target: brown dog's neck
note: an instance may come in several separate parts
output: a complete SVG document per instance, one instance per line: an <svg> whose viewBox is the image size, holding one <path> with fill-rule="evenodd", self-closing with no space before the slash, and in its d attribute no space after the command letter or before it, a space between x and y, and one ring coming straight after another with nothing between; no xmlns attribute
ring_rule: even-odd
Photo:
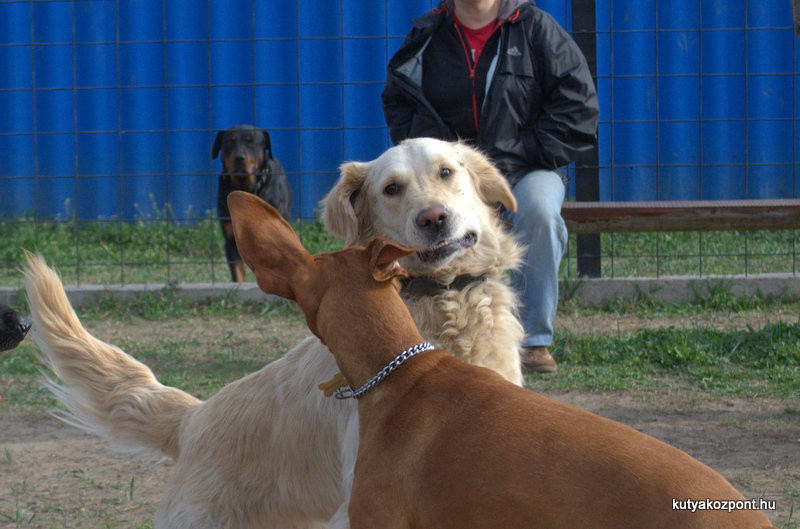
<svg viewBox="0 0 800 529"><path fill-rule="evenodd" d="M348 314L347 317L320 318L322 311L318 312L317 324L319 333L332 352L340 370L352 388L359 388L371 379L400 353L424 341L416 327L407 308L402 302L396 292L391 292L381 303L365 304L365 298L360 299L361 303L351 311L351 307L342 307L338 314ZM343 304L348 305L346 300Z"/></svg>
<svg viewBox="0 0 800 529"><path fill-rule="evenodd" d="M358 387L353 387L348 384L339 385L335 391L336 397L340 399L351 398L360 399L371 392L378 392L388 386L392 386L391 382L379 388L380 385L397 370L406 363L414 360L416 356L436 349L430 342L424 341L404 350L397 355L364 384ZM320 384L320 389L326 390L326 384ZM397 386L395 385L392 391L397 394Z"/></svg>
<svg viewBox="0 0 800 529"><path fill-rule="evenodd" d="M410 336L400 339L388 341L366 340L368 341L355 340L349 344L344 344L340 346L329 344L330 348L334 355L337 365L353 390L362 387L374 377L400 354L424 342L417 332L415 336ZM396 377L390 374L382 384ZM413 357L408 359L409 364L414 362L418 359Z"/></svg>

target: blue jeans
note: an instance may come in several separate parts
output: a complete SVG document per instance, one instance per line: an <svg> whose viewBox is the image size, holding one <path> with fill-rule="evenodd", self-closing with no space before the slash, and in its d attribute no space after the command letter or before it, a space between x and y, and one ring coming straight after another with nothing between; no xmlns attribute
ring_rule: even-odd
<svg viewBox="0 0 800 529"><path fill-rule="evenodd" d="M567 230L560 213L565 194L565 188L560 173L546 170L536 170L525 175L512 189L518 205L518 212L506 212L506 219L513 224L512 232L525 247L521 269L511 273L511 282L520 297L520 317L526 336L522 346L551 346L553 336L553 322L556 312L558 300L558 270L567 242Z"/></svg>

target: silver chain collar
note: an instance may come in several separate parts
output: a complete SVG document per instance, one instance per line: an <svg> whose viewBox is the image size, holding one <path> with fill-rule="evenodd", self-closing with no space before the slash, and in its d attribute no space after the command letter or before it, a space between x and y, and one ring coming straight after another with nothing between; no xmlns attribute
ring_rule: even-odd
<svg viewBox="0 0 800 529"><path fill-rule="evenodd" d="M359 388L355 390L350 386L338 388L333 394L337 399L360 398L365 393L374 387L387 377L392 372L410 358L422 352L434 349L434 347L431 343L426 341L416 345L404 351L398 355L384 367L373 377L369 381Z"/></svg>

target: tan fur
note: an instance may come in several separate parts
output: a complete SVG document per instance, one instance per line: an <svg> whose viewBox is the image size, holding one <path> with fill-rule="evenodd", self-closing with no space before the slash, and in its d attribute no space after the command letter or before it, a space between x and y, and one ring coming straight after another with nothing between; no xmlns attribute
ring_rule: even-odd
<svg viewBox="0 0 800 529"><path fill-rule="evenodd" d="M59 277L54 271L48 268L41 257L26 253L25 283L35 331L35 339L44 355L43 359L64 385L49 384L50 388L73 415L71 421L108 439L114 438L120 448L161 452L172 457L177 457L177 428L184 414L200 403L197 399L179 390L161 385L148 367L132 358L113 345L106 344L90 335L83 327L69 304Z"/></svg>
<svg viewBox="0 0 800 529"><path fill-rule="evenodd" d="M489 280L461 291L448 291L433 297L403 296L416 323L425 337L461 360L494 369L511 382L522 384L519 351L524 332L515 314L516 296L503 279L507 271L519 265L521 250L511 235L506 232L490 204L500 203L513 210L517 205L504 178L481 153L466 145L425 138L405 140L372 162L350 162L341 166L341 178L323 201L323 221L330 232L345 239L346 244L364 244L377 235L418 250L425 248L414 220L417 212L433 204L442 204L448 208L458 232L476 231L478 243L466 252L434 266L421 262L415 254L400 261L412 276L425 275L447 284L458 274L487 275ZM382 191L391 182L404 188L401 194L387 197ZM453 172L444 180L437 175L441 167L448 167Z"/></svg>
<svg viewBox="0 0 800 529"><path fill-rule="evenodd" d="M316 385L334 377L338 370L333 358L317 338L306 339L282 357L258 371L225 387L204 403L178 390L159 385L148 368L115 347L99 341L85 331L69 305L59 278L40 257L31 257L25 270L26 284L40 344L48 363L62 383L49 386L71 411L70 422L110 440L116 446L160 451L177 459L155 518L156 529L280 529L320 527L339 509L344 513L340 526L346 526L346 495L357 448L358 427L355 403L326 398ZM501 282L503 271L517 262L518 253L512 239L502 231L488 204L481 201L463 205L466 214L479 213L487 233L471 253L449 262L446 274L489 272L493 279L464 292L464 301L451 294L409 302L412 312L418 311L429 338L470 360L470 347L496 352L475 355L471 360L496 369L513 382L521 382L517 358L521 329L513 315L514 294ZM474 197L513 202L509 191L493 172L477 162L470 176L477 190L469 192ZM336 234L354 224L355 214L349 202L335 215L333 198L327 201L326 222L339 224ZM348 194L345 164L341 181L330 194ZM460 149L456 144L447 144L446 151ZM457 267L463 259L465 270Z"/></svg>
<svg viewBox="0 0 800 529"><path fill-rule="evenodd" d="M546 528L551 529L745 529L774 528L759 510L674 510L673 500L704 500L741 501L746 499L717 472L675 448L624 425L518 387L490 370L464 363L442 350L431 350L412 357L358 399L359 442L349 513L352 529L464 529ZM391 266L393 258L414 251L382 240L309 259L299 240L271 206L245 193L236 193L229 202L242 255L267 293L288 293L303 309L310 328L329 346L343 375L353 387L360 387L401 352L423 340L397 290L396 279L383 271L394 270L402 277L404 270ZM253 235L241 239L240 231Z"/></svg>
<svg viewBox="0 0 800 529"><path fill-rule="evenodd" d="M60 278L41 257L28 254L24 271L26 288L34 323L35 337L44 355L43 361L59 378L60 384L48 382L48 386L71 413L64 420L109 440L117 448L161 453L177 459L156 516L155 528L181 529L315 527L329 518L343 500L340 442L355 411L354 404L324 397L316 387L321 380L338 372L335 362L317 338L307 338L281 358L250 375L228 385L204 403L181 391L158 383L149 368L118 349L93 337L84 329L67 300Z"/></svg>

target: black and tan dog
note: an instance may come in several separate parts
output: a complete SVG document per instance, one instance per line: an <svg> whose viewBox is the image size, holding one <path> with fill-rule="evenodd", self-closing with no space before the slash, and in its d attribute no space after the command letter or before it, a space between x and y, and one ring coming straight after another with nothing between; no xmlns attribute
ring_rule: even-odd
<svg viewBox="0 0 800 529"><path fill-rule="evenodd" d="M285 219L289 217L291 206L291 194L284 170L280 162L273 156L270 137L267 131L251 125L238 125L218 132L212 148L212 159L216 159L221 151L223 170L219 177L217 209L225 242L226 258L231 271L232 282L243 282L245 271L233 235L226 197L234 190L246 191L259 197L276 208Z"/></svg>
<svg viewBox="0 0 800 529"><path fill-rule="evenodd" d="M12 309L4 304L0 304L0 352L7 351L15 348L25 337L31 326L31 321L25 316Z"/></svg>

